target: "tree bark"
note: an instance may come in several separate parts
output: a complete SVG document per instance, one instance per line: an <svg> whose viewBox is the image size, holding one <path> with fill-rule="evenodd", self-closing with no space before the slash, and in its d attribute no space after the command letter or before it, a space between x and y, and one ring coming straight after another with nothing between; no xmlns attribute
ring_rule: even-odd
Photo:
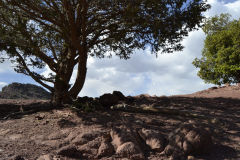
<svg viewBox="0 0 240 160"><path fill-rule="evenodd" d="M75 99L82 89L85 82L87 71L87 52L83 52L79 58L80 58L79 61L78 67L76 80L72 88L70 89L69 94L72 99Z"/></svg>
<svg viewBox="0 0 240 160"><path fill-rule="evenodd" d="M56 81L54 85L54 90L52 96L52 104L55 106L61 106L62 104L71 103L71 99L69 95L68 90L69 86L58 78L56 78Z"/></svg>
<svg viewBox="0 0 240 160"><path fill-rule="evenodd" d="M54 85L54 89L52 97L52 104L56 106L62 105L63 104L67 104L71 103L73 99L77 99L76 98L82 89L85 82L87 71L87 52L83 52L79 58L77 74L76 80L74 84L70 90L69 89L70 85L69 84L70 79L69 76L73 75L69 73L73 70L73 68L67 71L67 73L63 72L58 73L56 76L55 82Z"/></svg>

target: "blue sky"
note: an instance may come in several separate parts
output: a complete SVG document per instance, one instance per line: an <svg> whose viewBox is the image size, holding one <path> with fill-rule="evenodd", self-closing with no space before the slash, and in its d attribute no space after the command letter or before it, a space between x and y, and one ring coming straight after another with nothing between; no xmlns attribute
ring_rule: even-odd
<svg viewBox="0 0 240 160"><path fill-rule="evenodd" d="M197 75L197 69L191 64L195 57L201 57L201 51L203 47L205 36L201 29L190 33L182 42L185 47L183 51L171 54L160 54L156 59L156 56L151 54L149 50L141 51L143 50L136 50L136 53L128 60L120 60L115 56L111 59L89 59L88 64L88 70L86 82L80 96L86 95L89 96L99 96L104 93L111 92L114 90L120 90L126 95L135 95L145 93L158 96L167 95L186 94L202 90L211 87L212 85L204 83ZM207 17L222 13L229 13L236 19L240 18L240 0L208 0L212 7L206 14ZM13 82L30 83L36 84L31 78L14 72L12 68L12 64L10 62L6 62L0 65L0 91L3 86ZM47 67L43 74L47 75L50 71ZM76 71L75 71L72 79L72 83L74 80Z"/></svg>

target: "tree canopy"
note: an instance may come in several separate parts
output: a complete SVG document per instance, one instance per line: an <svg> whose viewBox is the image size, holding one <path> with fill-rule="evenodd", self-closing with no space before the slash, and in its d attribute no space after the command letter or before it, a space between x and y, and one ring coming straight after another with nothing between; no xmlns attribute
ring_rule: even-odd
<svg viewBox="0 0 240 160"><path fill-rule="evenodd" d="M128 59L135 49L144 49L149 46L154 54L159 52L166 53L182 50L181 40L191 31L198 28L204 18L202 12L206 11L210 6L203 0L165 0L163 1L155 0L56 0L0 0L0 51L4 51L12 60L15 65L15 71L31 76L34 80L53 93L53 101L61 102L68 97L68 99L75 98L81 90L84 84L87 70L86 66L88 57L92 57L103 58L115 54L121 58ZM43 69L46 65L55 73L45 77L38 72L33 68ZM77 76L74 84L69 84L75 65L77 68Z"/></svg>
<svg viewBox="0 0 240 160"><path fill-rule="evenodd" d="M217 16L207 19L203 28L203 29L207 36L205 40L204 47L202 52L202 56L200 59L196 58L193 63L196 67L200 69L198 73L199 77L203 79L205 82L219 85L227 83L240 83L240 20L231 20L229 14L222 14L219 16Z"/></svg>

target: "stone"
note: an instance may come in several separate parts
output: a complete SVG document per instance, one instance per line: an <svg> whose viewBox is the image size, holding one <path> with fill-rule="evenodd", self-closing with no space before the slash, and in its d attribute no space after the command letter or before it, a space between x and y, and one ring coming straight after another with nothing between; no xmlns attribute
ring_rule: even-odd
<svg viewBox="0 0 240 160"><path fill-rule="evenodd" d="M74 131L70 132L66 138L65 137L64 141L69 142L71 141L80 135L81 134L77 131Z"/></svg>
<svg viewBox="0 0 240 160"><path fill-rule="evenodd" d="M120 101L122 101L126 99L126 97L119 91L113 91L113 94L111 94L119 98L117 99Z"/></svg>
<svg viewBox="0 0 240 160"><path fill-rule="evenodd" d="M123 103L121 103L111 106L111 109L114 110L126 110L130 108L131 106L127 104Z"/></svg>
<svg viewBox="0 0 240 160"><path fill-rule="evenodd" d="M132 139L134 138L123 129L119 128L112 128L110 132L111 137L112 139L112 143L115 147L116 148L120 146L121 145L126 142L134 140Z"/></svg>
<svg viewBox="0 0 240 160"><path fill-rule="evenodd" d="M57 133L53 133L48 136L49 141L50 140L55 140L63 138L62 137L62 133L56 132Z"/></svg>
<svg viewBox="0 0 240 160"><path fill-rule="evenodd" d="M189 156L188 155L187 160L196 160L194 156Z"/></svg>
<svg viewBox="0 0 240 160"><path fill-rule="evenodd" d="M18 155L16 156L15 156L14 160L25 160L22 156Z"/></svg>
<svg viewBox="0 0 240 160"><path fill-rule="evenodd" d="M103 141L100 146L98 150L98 152L97 157L100 158L105 157L109 157L113 155L114 153L114 148L111 143L107 142L108 141Z"/></svg>
<svg viewBox="0 0 240 160"><path fill-rule="evenodd" d="M78 149L84 152L89 152L91 148L92 149L98 149L101 144L101 137L96 137L98 138L93 139L95 140L89 141L85 144L79 146Z"/></svg>
<svg viewBox="0 0 240 160"><path fill-rule="evenodd" d="M140 136L151 149L158 152L162 152L164 150L166 142L166 140L163 135L159 132L143 128L142 129L138 131L138 132Z"/></svg>
<svg viewBox="0 0 240 160"><path fill-rule="evenodd" d="M59 155L71 158L82 158L82 155L80 151L79 152L75 146L68 145L70 146L65 146L58 150L57 153Z"/></svg>
<svg viewBox="0 0 240 160"><path fill-rule="evenodd" d="M94 139L95 140L90 141L85 144L77 146L79 151L81 152L86 159L92 159L96 158L96 157L98 153L99 148L101 144L101 137L98 137Z"/></svg>
<svg viewBox="0 0 240 160"><path fill-rule="evenodd" d="M94 99L94 98L86 96L82 97L78 97L77 99L77 102L82 103L89 103L93 101Z"/></svg>
<svg viewBox="0 0 240 160"><path fill-rule="evenodd" d="M11 130L9 129L0 129L0 136L4 136L8 134Z"/></svg>
<svg viewBox="0 0 240 160"><path fill-rule="evenodd" d="M38 158L37 160L52 160L53 156L48 154L47 155L43 155Z"/></svg>
<svg viewBox="0 0 240 160"><path fill-rule="evenodd" d="M213 87L209 88L209 90L214 90L219 88L217 87Z"/></svg>
<svg viewBox="0 0 240 160"><path fill-rule="evenodd" d="M169 134L169 135L168 139L169 143L167 147L165 148L164 153L168 155L179 152L177 153L180 155L196 155L210 152L213 145L211 134L200 124L184 124Z"/></svg>
<svg viewBox="0 0 240 160"><path fill-rule="evenodd" d="M121 101L123 101L127 98L119 91L113 91L113 93L112 94L108 93L104 94L103 95L99 97L99 102L102 106L107 107L109 107L117 104Z"/></svg>
<svg viewBox="0 0 240 160"><path fill-rule="evenodd" d="M226 83L224 84L226 87L230 87L232 85L230 83Z"/></svg>
<svg viewBox="0 0 240 160"><path fill-rule="evenodd" d="M103 106L108 108L113 105L117 104L119 102L119 98L115 95L108 93L107 94L103 94L103 95L99 97L99 101L102 106L103 104Z"/></svg>
<svg viewBox="0 0 240 160"><path fill-rule="evenodd" d="M48 146L55 148L58 148L62 146L63 144L58 140L45 140L47 141L42 141L40 144Z"/></svg>
<svg viewBox="0 0 240 160"><path fill-rule="evenodd" d="M116 154L122 157L130 157L137 154L140 154L141 152L140 148L132 142L127 142L123 144L118 147L116 151Z"/></svg>
<svg viewBox="0 0 240 160"><path fill-rule="evenodd" d="M150 98L152 96L148 94L141 94L137 97L144 98Z"/></svg>
<svg viewBox="0 0 240 160"><path fill-rule="evenodd" d="M62 119L58 121L57 124L58 124L60 128L71 128L76 126L77 124L76 123L66 119Z"/></svg>
<svg viewBox="0 0 240 160"><path fill-rule="evenodd" d="M21 134L13 134L8 136L9 139L14 141L19 139L23 137L22 136Z"/></svg>
<svg viewBox="0 0 240 160"><path fill-rule="evenodd" d="M85 133L81 133L81 134L76 136L72 141L72 143L74 143L76 145L82 145L87 143L88 142L93 140L101 134L98 132L87 132ZM68 135L70 136L72 135ZM67 137L69 138L71 137Z"/></svg>
<svg viewBox="0 0 240 160"><path fill-rule="evenodd" d="M43 114L39 114L35 116L35 119L40 120L41 120L45 118L45 115Z"/></svg>

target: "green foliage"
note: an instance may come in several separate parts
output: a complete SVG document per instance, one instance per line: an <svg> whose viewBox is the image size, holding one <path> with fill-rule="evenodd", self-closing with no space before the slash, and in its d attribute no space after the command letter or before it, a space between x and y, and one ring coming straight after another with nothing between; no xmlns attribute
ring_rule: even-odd
<svg viewBox="0 0 240 160"><path fill-rule="evenodd" d="M91 56L99 58L110 57L113 53L124 59L128 59L135 49L144 49L149 46L152 50L152 54L160 52L165 53L182 50L181 40L188 35L188 32L197 29L200 25L203 19L202 12L206 11L210 6L203 0L169 0L165 1L153 0L135 0L133 1L119 0L21 0L0 0L0 54L6 53L15 65L15 71L30 76L37 82L49 90L61 100L68 96L75 98L81 90L85 80L86 72L87 58ZM46 65L55 73L46 77L40 74L35 69L43 69ZM76 82L71 86L69 83L75 66L78 66Z"/></svg>
<svg viewBox="0 0 240 160"><path fill-rule="evenodd" d="M220 16L216 16L209 19L205 22L203 29L207 36L205 41L204 48L202 52L202 58L198 59L196 58L193 62L194 66L200 69L198 74L204 81L208 83L219 84L217 85L228 83L240 83L240 20L234 20L230 21L230 15L226 14L221 14Z"/></svg>

